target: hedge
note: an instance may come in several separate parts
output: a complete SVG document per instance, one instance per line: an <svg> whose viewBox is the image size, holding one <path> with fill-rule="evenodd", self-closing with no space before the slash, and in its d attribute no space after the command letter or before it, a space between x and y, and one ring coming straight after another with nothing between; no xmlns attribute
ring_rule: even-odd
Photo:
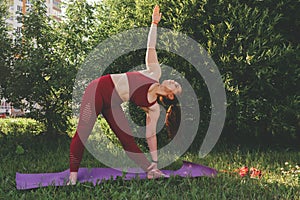
<svg viewBox="0 0 300 200"><path fill-rule="evenodd" d="M0 119L0 132L5 135L19 136L22 135L29 134L34 135L38 135L46 131L44 123L43 125L42 123L30 118L3 118L5 119Z"/></svg>

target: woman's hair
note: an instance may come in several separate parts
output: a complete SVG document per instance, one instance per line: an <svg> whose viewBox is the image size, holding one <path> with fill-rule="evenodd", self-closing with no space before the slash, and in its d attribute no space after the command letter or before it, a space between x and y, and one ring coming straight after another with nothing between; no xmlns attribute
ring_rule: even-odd
<svg viewBox="0 0 300 200"><path fill-rule="evenodd" d="M175 95L173 101L166 97L161 96L160 95L159 100L164 107L165 107L167 111L166 116L165 123L167 131L168 137L170 139L174 138L178 131L181 119L181 112L179 102Z"/></svg>

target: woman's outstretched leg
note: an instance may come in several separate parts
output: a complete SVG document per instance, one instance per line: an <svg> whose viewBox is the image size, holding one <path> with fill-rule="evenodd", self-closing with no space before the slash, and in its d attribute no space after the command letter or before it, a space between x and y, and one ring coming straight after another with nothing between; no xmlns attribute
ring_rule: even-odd
<svg viewBox="0 0 300 200"><path fill-rule="evenodd" d="M95 99L96 91L98 83L98 79L91 82L86 89L82 99L80 110L79 120L76 132L71 142L70 147L70 180L73 185L77 179L77 174L84 151L84 145L88 138L92 130L97 118L97 114L95 108L96 108L95 103ZM97 100L97 108L101 110L102 104L102 97Z"/></svg>

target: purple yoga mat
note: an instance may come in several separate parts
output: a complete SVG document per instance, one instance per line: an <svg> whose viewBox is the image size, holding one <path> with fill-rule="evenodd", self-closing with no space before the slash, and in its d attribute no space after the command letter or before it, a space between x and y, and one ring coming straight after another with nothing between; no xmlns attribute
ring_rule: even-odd
<svg viewBox="0 0 300 200"><path fill-rule="evenodd" d="M49 173L29 174L16 173L16 186L18 190L23 190L49 186L65 186L69 176L69 169L62 172L53 173ZM128 170L129 172L124 175L122 171L116 169L108 168L80 168L78 172L78 181L82 183L85 182L91 182L95 185L101 183L101 180L109 180L111 179L116 180L116 178L124 176L124 180L130 180L137 177L141 179L146 179L146 173L142 172L138 173L133 172L140 172L140 169L132 168ZM215 169L205 166L185 161L183 161L183 165L180 169L175 171L169 170L162 170L165 174L171 176L192 177L196 177L205 176L212 177L217 175L217 171Z"/></svg>

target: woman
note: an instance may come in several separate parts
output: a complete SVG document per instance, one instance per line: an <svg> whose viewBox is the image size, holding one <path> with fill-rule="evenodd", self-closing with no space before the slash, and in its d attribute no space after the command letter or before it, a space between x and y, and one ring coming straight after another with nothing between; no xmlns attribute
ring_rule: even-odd
<svg viewBox="0 0 300 200"><path fill-rule="evenodd" d="M77 179L77 174L84 150L84 144L91 132L98 115L101 113L105 118L121 143L128 156L146 172L149 179L165 176L157 167L157 148L156 127L160 112L160 107L156 100L160 97L164 97L173 100L175 95L181 93L182 89L178 83L172 80L165 80L160 85L159 80L161 76L161 69L157 59L156 48L157 26L161 18L161 13L159 13L159 6L155 6L152 16L152 22L148 36L146 58L146 63L147 69L139 71L119 74L112 74L103 76L91 82L85 90L81 104L79 122L77 128L76 133L71 142L70 149L70 171L69 184L75 184ZM147 159L135 142L130 130L128 122L120 104L126 101L130 101L141 107L146 113L146 137L152 160L151 164Z"/></svg>

